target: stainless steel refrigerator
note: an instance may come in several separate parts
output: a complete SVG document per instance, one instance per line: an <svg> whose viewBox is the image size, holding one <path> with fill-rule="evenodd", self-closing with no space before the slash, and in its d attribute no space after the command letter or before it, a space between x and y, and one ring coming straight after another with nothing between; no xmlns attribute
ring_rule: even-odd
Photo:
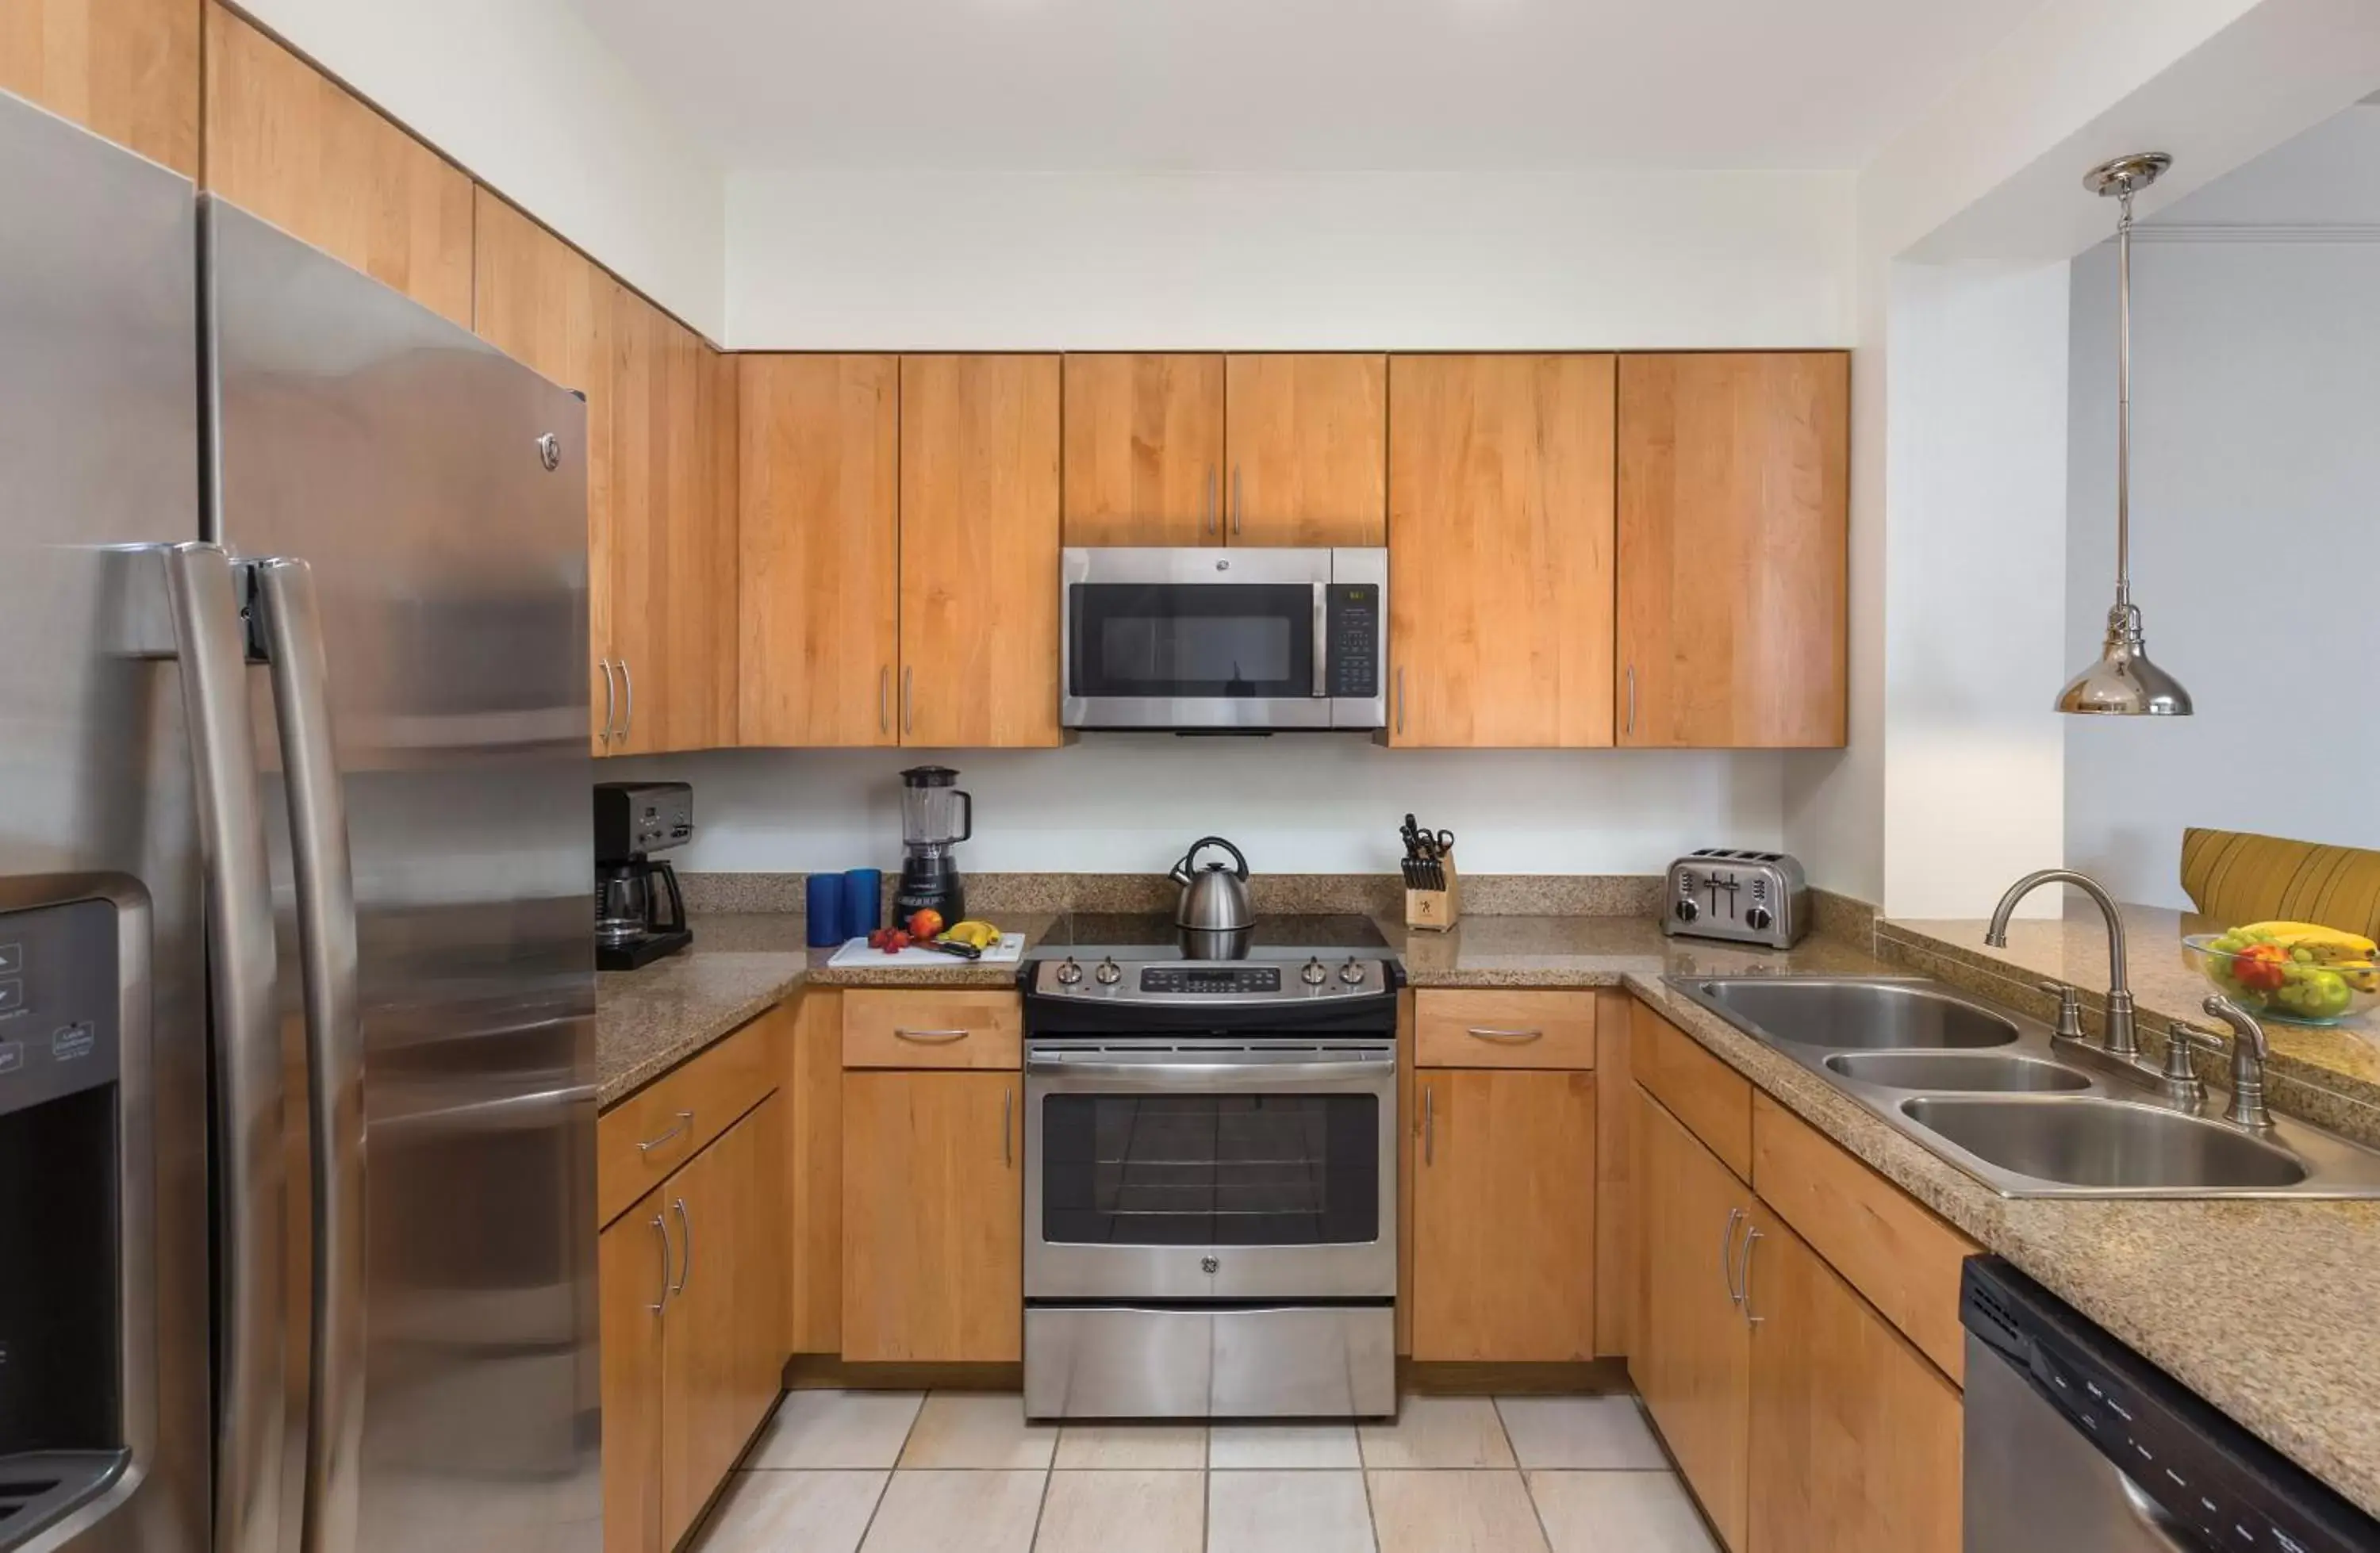
<svg viewBox="0 0 2380 1553"><path fill-rule="evenodd" d="M595 1269L584 405L443 319L156 166L0 92L0 1552L379 1553L601 1547Z"/></svg>

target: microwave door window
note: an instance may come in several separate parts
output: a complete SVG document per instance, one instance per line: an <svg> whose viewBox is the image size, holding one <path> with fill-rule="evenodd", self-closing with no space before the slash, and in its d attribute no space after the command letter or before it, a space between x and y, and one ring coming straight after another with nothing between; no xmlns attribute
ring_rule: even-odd
<svg viewBox="0 0 2380 1553"><path fill-rule="evenodd" d="M1291 698L1311 695L1315 649L1311 587L1268 585L1135 585L1077 584L1074 590L1073 692L1085 697L1195 698Z"/></svg>

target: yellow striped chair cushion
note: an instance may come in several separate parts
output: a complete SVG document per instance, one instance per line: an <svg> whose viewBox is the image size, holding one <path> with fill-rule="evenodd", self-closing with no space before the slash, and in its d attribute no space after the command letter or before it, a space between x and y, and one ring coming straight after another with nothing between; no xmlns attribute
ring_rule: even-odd
<svg viewBox="0 0 2380 1553"><path fill-rule="evenodd" d="M2380 852L2231 831L2186 828L2181 855L2181 885L2201 913L2228 927L2266 920L2306 921L2380 938Z"/></svg>

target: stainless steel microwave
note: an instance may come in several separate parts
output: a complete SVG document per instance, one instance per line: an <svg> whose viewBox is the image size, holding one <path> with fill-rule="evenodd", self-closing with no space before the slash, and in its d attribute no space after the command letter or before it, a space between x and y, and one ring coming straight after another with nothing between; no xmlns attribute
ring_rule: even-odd
<svg viewBox="0 0 2380 1553"><path fill-rule="evenodd" d="M1065 549L1062 569L1062 724L1067 728L1196 731L1377 730L1386 726L1387 556L1386 549L1100 548Z"/></svg>

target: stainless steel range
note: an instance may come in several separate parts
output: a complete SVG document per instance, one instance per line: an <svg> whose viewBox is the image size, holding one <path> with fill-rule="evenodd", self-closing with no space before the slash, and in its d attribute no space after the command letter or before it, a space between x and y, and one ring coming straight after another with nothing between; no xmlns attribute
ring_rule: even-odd
<svg viewBox="0 0 2380 1553"><path fill-rule="evenodd" d="M1026 1035L1025 1403L1031 1417L1378 1416L1394 1412L1396 1006L1402 970L1367 917L1258 916L1239 959L1189 959L1171 917L1075 916L1045 939L1021 970Z"/></svg>

